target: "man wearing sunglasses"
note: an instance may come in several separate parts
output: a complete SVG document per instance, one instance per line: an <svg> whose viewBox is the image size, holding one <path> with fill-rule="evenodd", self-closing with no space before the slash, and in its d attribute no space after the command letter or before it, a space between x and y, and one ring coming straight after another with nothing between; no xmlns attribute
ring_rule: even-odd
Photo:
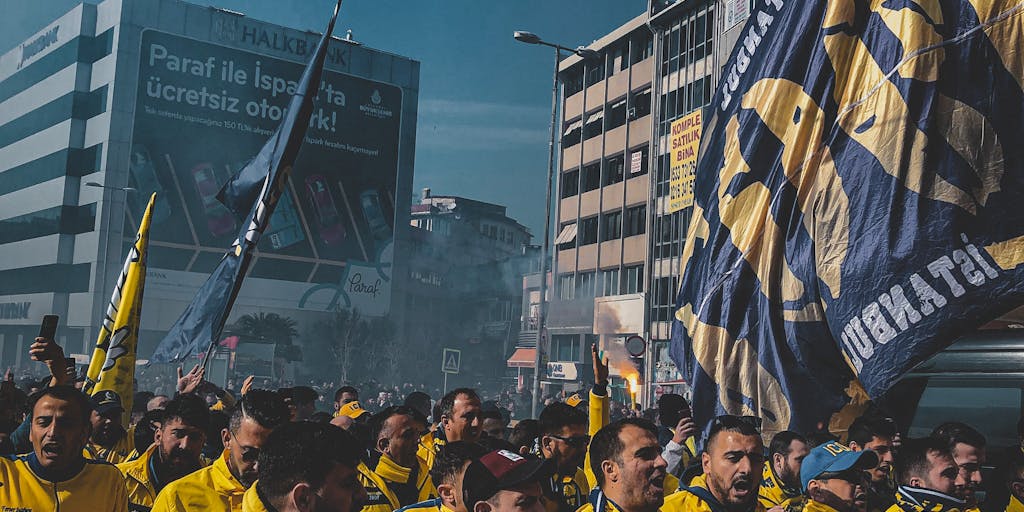
<svg viewBox="0 0 1024 512"><path fill-rule="evenodd" d="M866 506L865 491L868 481L867 471L878 466L878 456L872 451L855 451L837 442L830 442L813 448L803 461L800 471L800 483L808 498L803 512L854 512Z"/></svg>
<svg viewBox="0 0 1024 512"><path fill-rule="evenodd" d="M760 435L760 418L748 416L727 416L716 417L708 426L705 448L701 455L703 474L692 479L689 488L681 485L679 491L667 497L662 510L668 512L742 512L763 511L758 501L758 490L765 458L763 442Z"/></svg>
<svg viewBox="0 0 1024 512"><path fill-rule="evenodd" d="M949 448L942 440L930 437L919 439L909 439L904 441L896 458L897 480L899 486L896 493L896 502L887 512L958 512L965 509L966 502L955 496L956 489L966 484L964 475L955 462Z"/></svg>
<svg viewBox="0 0 1024 512"><path fill-rule="evenodd" d="M252 388L237 403L231 414L228 428L222 430L221 435L225 450L210 466L203 468L167 485L159 494L153 507L152 512L198 510L214 512L241 512L244 492L257 480L256 464L261 450L273 430L290 421L290 411L284 399L274 392Z"/></svg>
<svg viewBox="0 0 1024 512"><path fill-rule="evenodd" d="M590 438L588 434L588 418L582 411L566 403L557 402L544 407L539 416L541 432L540 444L543 458L552 461L556 468L556 472L551 478L549 487L555 497L546 502L546 512L573 512L585 503L590 490L585 473L581 467L584 463Z"/></svg>
<svg viewBox="0 0 1024 512"><path fill-rule="evenodd" d="M168 484L202 467L201 455L211 415L205 401L196 395L188 394L179 396L166 404L159 426L153 434L152 444L140 457L132 461L116 464L124 476L129 498L130 509L134 511L150 510L157 495Z"/></svg>

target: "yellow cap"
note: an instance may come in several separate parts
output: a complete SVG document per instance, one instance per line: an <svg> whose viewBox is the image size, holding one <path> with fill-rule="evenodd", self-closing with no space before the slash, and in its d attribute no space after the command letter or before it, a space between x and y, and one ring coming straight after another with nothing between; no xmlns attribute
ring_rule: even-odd
<svg viewBox="0 0 1024 512"><path fill-rule="evenodd" d="M575 393L566 399L566 403L572 407L577 407L584 400L580 397L579 393Z"/></svg>
<svg viewBox="0 0 1024 512"><path fill-rule="evenodd" d="M363 415L368 413L357 401L353 401L343 405L339 410L337 414L347 416L351 418L356 419Z"/></svg>

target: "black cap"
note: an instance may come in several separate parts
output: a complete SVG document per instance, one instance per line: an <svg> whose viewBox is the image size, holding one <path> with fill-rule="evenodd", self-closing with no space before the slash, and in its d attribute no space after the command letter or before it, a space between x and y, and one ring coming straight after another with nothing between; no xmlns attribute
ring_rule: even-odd
<svg viewBox="0 0 1024 512"><path fill-rule="evenodd" d="M114 411L120 412L124 412L121 398L118 393L111 390L102 390L96 392L90 397L93 408L99 415L104 416Z"/></svg>

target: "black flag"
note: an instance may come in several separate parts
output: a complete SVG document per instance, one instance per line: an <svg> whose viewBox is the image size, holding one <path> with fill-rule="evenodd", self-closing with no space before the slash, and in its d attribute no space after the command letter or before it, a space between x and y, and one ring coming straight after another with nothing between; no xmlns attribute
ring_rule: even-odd
<svg viewBox="0 0 1024 512"><path fill-rule="evenodd" d="M231 210L238 211L240 203L248 206L248 214L236 239L215 270L158 346L150 360L157 363L177 361L216 345L240 288L255 249L285 188L287 179L307 131L320 81L330 39L341 4L338 0L333 15L308 64L289 104L286 115L277 129L260 151L221 192L221 199ZM259 190L259 195L252 196L253 190Z"/></svg>

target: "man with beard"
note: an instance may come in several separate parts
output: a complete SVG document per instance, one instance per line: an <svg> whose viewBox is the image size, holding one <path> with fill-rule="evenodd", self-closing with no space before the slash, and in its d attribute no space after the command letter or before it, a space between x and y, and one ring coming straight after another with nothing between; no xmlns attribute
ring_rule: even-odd
<svg viewBox="0 0 1024 512"><path fill-rule="evenodd" d="M116 468L106 463L85 459L82 453L90 432L90 402L84 394L70 386L59 385L43 389L34 399L30 432L32 451L24 455L8 458L0 457L0 502L4 510L62 510L81 511L86 510L128 512L128 499L123 478Z"/></svg>
<svg viewBox="0 0 1024 512"><path fill-rule="evenodd" d="M93 410L90 419L92 427L90 442L86 446L84 454L88 458L105 461L114 464L127 461L134 450L134 436L121 425L121 418L124 411L121 398L118 393L108 390L95 392L91 397Z"/></svg>
<svg viewBox="0 0 1024 512"><path fill-rule="evenodd" d="M870 450L855 452L837 442L830 442L813 448L804 460L799 472L801 485L808 498L803 512L854 512L865 507L865 489L867 481L865 471L878 466L877 455Z"/></svg>
<svg viewBox="0 0 1024 512"><path fill-rule="evenodd" d="M597 484L597 489L590 493L588 502L578 512L655 512L665 503L664 488L667 471L667 463L661 455L662 449L658 442L656 425L646 419L627 418L610 423L602 428L593 436L589 449L589 462Z"/></svg>
<svg viewBox="0 0 1024 512"><path fill-rule="evenodd" d="M764 465L759 492L759 501L764 508L769 509L776 507L783 509L800 508L803 495L800 477L802 463L809 452L809 448L805 439L797 433L790 431L783 431L776 434L771 441L768 454L769 458Z"/></svg>
<svg viewBox="0 0 1024 512"><path fill-rule="evenodd" d="M474 512L544 512L542 483L549 479L554 469L550 461L526 458L507 450L500 450L490 452L471 462L465 472L462 489L467 508Z"/></svg>
<svg viewBox="0 0 1024 512"><path fill-rule="evenodd" d="M341 414L340 409L345 405L351 402L356 402L359 400L357 388L347 385L341 387L335 392L333 405L334 409L333 417L337 417Z"/></svg>
<svg viewBox="0 0 1024 512"><path fill-rule="evenodd" d="M222 454L209 466L194 472L166 486L158 495L153 507L153 512L199 510L214 512L237 512L241 510L244 493L257 478L256 465L260 452L271 432L290 421L290 411L282 398L276 392L254 389L249 391L236 403L231 415L228 428L222 430L221 437L225 448Z"/></svg>
<svg viewBox="0 0 1024 512"><path fill-rule="evenodd" d="M258 481L245 492L241 510L248 512L355 512L361 508L367 497L357 477L357 466L363 450L357 441L346 431L331 425L305 421L284 424L269 435L258 458Z"/></svg>
<svg viewBox="0 0 1024 512"><path fill-rule="evenodd" d="M897 436L895 425L892 421L875 413L870 412L856 419L851 425L848 432L849 447L854 451L870 450L876 453L878 460L878 467L868 470L870 481L866 490L868 512L883 512L895 503L894 498L895 491L893 479L894 443Z"/></svg>
<svg viewBox="0 0 1024 512"><path fill-rule="evenodd" d="M980 502L979 495L984 495L981 467L986 461L986 439L981 433L966 424L957 422L948 422L937 427L932 433L932 437L936 437L946 443L964 479L964 485L957 487L955 494L966 502L966 509L977 511Z"/></svg>
<svg viewBox="0 0 1024 512"><path fill-rule="evenodd" d="M691 487L680 487L679 491L665 499L664 511L709 512L747 512L763 510L758 501L757 489L759 485L764 458L763 443L759 433L760 417L726 415L714 418L709 426L705 450L701 455L703 474L693 479Z"/></svg>
<svg viewBox="0 0 1024 512"><path fill-rule="evenodd" d="M545 503L546 512L573 512L584 504L590 491L586 476L581 467L584 463L590 438L588 434L588 418L582 411L563 402L556 402L544 407L539 416L541 434L540 445L543 458L552 461L555 467L555 472L548 485L554 497Z"/></svg>
<svg viewBox="0 0 1024 512"><path fill-rule="evenodd" d="M130 510L135 511L150 511L159 492L168 484L202 467L201 454L210 418L210 413L204 400L194 395L181 395L166 404L159 428L154 431L153 444L137 459L116 465L124 476L129 495Z"/></svg>
<svg viewBox="0 0 1024 512"><path fill-rule="evenodd" d="M372 472L365 463L359 466L360 480L367 492L368 500L362 512L389 512L430 498L436 494L436 490L430 481L428 467L416 456L422 424L416 419L417 413L411 408L404 406L391 406L370 418L369 425L373 447L378 459Z"/></svg>
<svg viewBox="0 0 1024 512"><path fill-rule="evenodd" d="M954 495L956 488L965 485L963 474L955 463L947 445L941 439L929 438L904 440L895 462L899 487L895 496L896 502L887 512L958 512L964 510L965 502Z"/></svg>

